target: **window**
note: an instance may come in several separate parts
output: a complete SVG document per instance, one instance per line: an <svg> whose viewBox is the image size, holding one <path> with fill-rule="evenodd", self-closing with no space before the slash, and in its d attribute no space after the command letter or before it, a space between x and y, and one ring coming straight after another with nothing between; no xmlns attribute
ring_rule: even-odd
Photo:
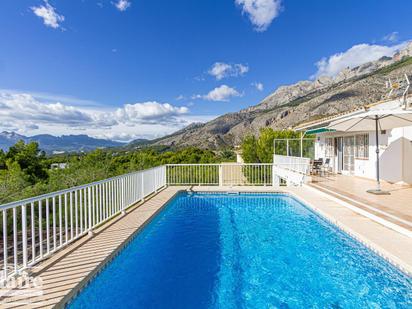
<svg viewBox="0 0 412 309"><path fill-rule="evenodd" d="M369 135L367 134L363 134L361 135L357 135L356 138L356 158L361 159L368 159L369 157Z"/></svg>
<svg viewBox="0 0 412 309"><path fill-rule="evenodd" d="M326 138L325 141L325 158L333 158L334 156L334 138Z"/></svg>

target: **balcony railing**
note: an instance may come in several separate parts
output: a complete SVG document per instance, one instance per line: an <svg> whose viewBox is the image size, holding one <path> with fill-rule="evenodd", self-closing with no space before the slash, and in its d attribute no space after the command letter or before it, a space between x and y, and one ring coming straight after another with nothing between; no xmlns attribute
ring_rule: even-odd
<svg viewBox="0 0 412 309"><path fill-rule="evenodd" d="M117 215L123 212L130 206L142 200L166 185L166 170L165 165L147 170L124 175L28 199L6 204L0 206L1 220L1 251L0 260L2 264L0 279L5 279L14 274L18 274L22 270L31 266L86 234L91 233L93 229Z"/></svg>
<svg viewBox="0 0 412 309"><path fill-rule="evenodd" d="M306 176L306 161L278 157L275 164L239 164L235 163L217 164L169 164L92 183L15 202L0 205L0 282L32 266L88 233L92 233L93 229L122 213L129 207L137 203L166 186L184 185L217 186L275 186L280 184L280 179L284 179L287 183L297 185L301 183L298 177L289 177L285 171L290 171L295 175Z"/></svg>
<svg viewBox="0 0 412 309"><path fill-rule="evenodd" d="M275 165L294 172L305 175L308 175L310 171L310 158L300 157L288 156L278 155L274 155L274 159L273 161Z"/></svg>
<svg viewBox="0 0 412 309"><path fill-rule="evenodd" d="M199 185L222 186L271 186L273 182L272 172L273 168L273 164L269 164L226 163L222 164L171 164L167 165L167 185Z"/></svg>

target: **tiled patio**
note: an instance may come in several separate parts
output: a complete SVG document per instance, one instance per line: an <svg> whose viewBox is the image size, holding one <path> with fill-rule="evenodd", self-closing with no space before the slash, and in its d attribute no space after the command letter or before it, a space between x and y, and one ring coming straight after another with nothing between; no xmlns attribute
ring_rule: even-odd
<svg viewBox="0 0 412 309"><path fill-rule="evenodd" d="M390 195L376 195L365 192L376 187L376 182L372 180L353 176L348 176L331 174L323 176L313 176L311 186L333 195L342 199L349 203L366 210L385 219L412 231L412 186L391 184L384 181L381 182L382 189L390 192Z"/></svg>

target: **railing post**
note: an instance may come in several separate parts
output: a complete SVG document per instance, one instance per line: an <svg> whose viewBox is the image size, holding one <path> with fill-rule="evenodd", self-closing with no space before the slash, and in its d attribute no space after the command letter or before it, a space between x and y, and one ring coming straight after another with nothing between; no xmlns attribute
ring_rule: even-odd
<svg viewBox="0 0 412 309"><path fill-rule="evenodd" d="M145 201L144 186L144 172L141 172L141 183L142 197L142 201Z"/></svg>
<svg viewBox="0 0 412 309"><path fill-rule="evenodd" d="M88 234L89 236L93 236L92 223L92 197L91 188L89 185L88 190L88 225L89 223Z"/></svg>
<svg viewBox="0 0 412 309"><path fill-rule="evenodd" d="M4 280L7 278L8 274L8 253L7 234L8 233L7 226L7 210L4 210L2 211L3 215L3 266L3 278Z"/></svg>
<svg viewBox="0 0 412 309"><path fill-rule="evenodd" d="M272 164L272 185L273 187L277 187L280 186L280 178L276 175L275 170L275 164Z"/></svg>
<svg viewBox="0 0 412 309"><path fill-rule="evenodd" d="M219 187L223 186L223 168L221 164L220 163L218 167L219 177Z"/></svg>
<svg viewBox="0 0 412 309"><path fill-rule="evenodd" d="M289 156L289 139L286 140L287 143L286 156Z"/></svg>
<svg viewBox="0 0 412 309"><path fill-rule="evenodd" d="M159 171L157 168L153 170L154 178L154 192L157 193L158 189L158 181L159 175Z"/></svg>
<svg viewBox="0 0 412 309"><path fill-rule="evenodd" d="M303 133L301 132L300 147L300 157L303 158Z"/></svg>
<svg viewBox="0 0 412 309"><path fill-rule="evenodd" d="M120 182L121 188L121 215L125 215L125 181L124 177L123 177Z"/></svg>
<svg viewBox="0 0 412 309"><path fill-rule="evenodd" d="M26 268L27 266L27 219L26 204L22 205L22 237L23 245L22 243L23 257L23 267Z"/></svg>

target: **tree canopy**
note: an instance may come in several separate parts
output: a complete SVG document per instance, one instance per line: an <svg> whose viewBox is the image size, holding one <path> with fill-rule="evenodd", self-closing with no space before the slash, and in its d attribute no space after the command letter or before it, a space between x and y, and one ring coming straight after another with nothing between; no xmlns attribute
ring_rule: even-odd
<svg viewBox="0 0 412 309"><path fill-rule="evenodd" d="M172 150L162 147L141 149L129 151L121 149L98 149L89 153L81 153L47 156L40 149L36 142L25 143L20 140L6 152L0 150L0 204L84 184L103 179L164 164L193 163L216 163L230 161L234 161L235 157L234 152L230 150L224 150L217 152L192 147ZM51 169L51 163L66 163L65 168Z"/></svg>
<svg viewBox="0 0 412 309"><path fill-rule="evenodd" d="M243 160L247 163L273 163L274 147L274 139L299 139L302 133L289 130L276 131L271 128L261 128L258 139L253 135L247 135L243 140L241 147ZM279 154L286 155L286 141L280 141L276 143L276 153ZM295 141L290 143L290 152L298 154L300 151L300 140ZM309 141L303 141L304 151L304 155L309 156L312 149L313 143Z"/></svg>

